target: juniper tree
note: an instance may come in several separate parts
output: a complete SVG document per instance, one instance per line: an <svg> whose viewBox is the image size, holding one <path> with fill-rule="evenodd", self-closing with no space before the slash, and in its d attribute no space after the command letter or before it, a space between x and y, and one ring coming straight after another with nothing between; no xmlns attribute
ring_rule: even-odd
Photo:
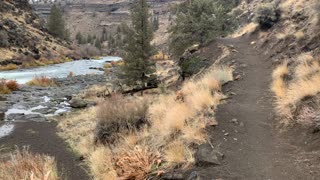
<svg viewBox="0 0 320 180"><path fill-rule="evenodd" d="M153 37L153 32L152 25L149 21L149 9L146 0L137 0L133 5L130 12L131 12L132 27L128 31L126 37L126 41L127 43L125 47L124 64L119 74L119 78L123 80L123 83L129 86L140 88L144 88L149 85L155 85L156 78L155 71L155 63L150 60L150 57L155 54L154 48L151 44Z"/></svg>
<svg viewBox="0 0 320 180"><path fill-rule="evenodd" d="M76 39L78 44L83 44L83 42L84 40L82 35L81 32L78 32L76 35Z"/></svg>
<svg viewBox="0 0 320 180"><path fill-rule="evenodd" d="M181 4L175 9L176 19L174 20L174 24L170 29L171 34L170 39L170 49L175 57L179 57L185 50L185 49L194 44L198 44L203 45L215 38L221 36L225 35L231 31L235 25L235 23L233 19L228 13L231 9L229 4L224 1L220 0L193 0Z"/></svg>
<svg viewBox="0 0 320 180"><path fill-rule="evenodd" d="M50 33L51 34L56 37L58 37L62 39L64 39L66 34L64 33L66 32L65 25L60 8L59 8L55 5L53 5L51 9L50 17L49 17L47 26Z"/></svg>

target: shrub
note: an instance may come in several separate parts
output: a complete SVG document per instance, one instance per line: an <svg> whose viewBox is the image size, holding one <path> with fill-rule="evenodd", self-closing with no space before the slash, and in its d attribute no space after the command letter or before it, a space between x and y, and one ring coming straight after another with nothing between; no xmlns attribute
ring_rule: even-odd
<svg viewBox="0 0 320 180"><path fill-rule="evenodd" d="M122 153L116 155L114 159L115 159L115 164L117 172L118 175L120 179L137 179L141 180L145 179L149 179L153 176L159 175L160 172L156 170L161 166L162 160L159 152L152 152L146 147L139 147L137 146L132 150Z"/></svg>
<svg viewBox="0 0 320 180"><path fill-rule="evenodd" d="M197 73L203 68L207 65L208 65L208 61L205 60L197 56L192 56L192 57L185 59L179 62L180 70L180 74L183 78L184 79L185 77L189 77Z"/></svg>
<svg viewBox="0 0 320 180"><path fill-rule="evenodd" d="M280 17L280 13L278 9L276 8L274 4L270 3L265 3L267 4L263 4L258 7L255 13L254 21L259 24L261 29L268 29L272 27L279 19Z"/></svg>
<svg viewBox="0 0 320 180"><path fill-rule="evenodd" d="M13 80L9 80L5 82L5 84L11 91L15 91L19 89L19 83L18 85L17 81Z"/></svg>
<svg viewBox="0 0 320 180"><path fill-rule="evenodd" d="M9 45L8 39L9 39L7 32L3 30L0 30L0 47L8 47Z"/></svg>
<svg viewBox="0 0 320 180"><path fill-rule="evenodd" d="M105 101L100 104L98 110L97 117L99 121L96 128L96 137L98 142L105 143L113 143L114 140L117 133L124 130L132 130L136 128L139 128L145 124L146 124L146 115L148 108L148 102L143 99L127 99L119 95L116 95Z"/></svg>
<svg viewBox="0 0 320 180"><path fill-rule="evenodd" d="M309 111L310 107L301 107L306 99L311 99L318 95L320 91L320 65L318 59L313 58L310 54L303 54L296 58L298 59L291 66L289 71L288 63L286 62L276 68L273 73L273 81L271 86L271 90L275 93L276 97L276 106L275 108L277 112L281 117L281 122L285 125L289 125L295 118L300 117L300 119L304 119L310 115Z"/></svg>
<svg viewBox="0 0 320 180"><path fill-rule="evenodd" d="M68 75L69 79L70 78L74 77L74 74L71 70Z"/></svg>
<svg viewBox="0 0 320 180"><path fill-rule="evenodd" d="M11 92L11 91L6 85L6 81L5 80L1 80L0 83L0 94L10 94Z"/></svg>
<svg viewBox="0 0 320 180"><path fill-rule="evenodd" d="M53 180L57 180L59 179L57 171L56 164L54 158L42 155L36 154L32 154L25 150L17 151L11 155L11 159L8 161L4 161L0 162L0 179L14 180L16 179L35 180L33 179Z"/></svg>
<svg viewBox="0 0 320 180"><path fill-rule="evenodd" d="M50 86L57 86L56 82L50 78L48 77L42 76L40 77L36 77L31 80L32 81L27 82L28 85L31 86L49 87Z"/></svg>

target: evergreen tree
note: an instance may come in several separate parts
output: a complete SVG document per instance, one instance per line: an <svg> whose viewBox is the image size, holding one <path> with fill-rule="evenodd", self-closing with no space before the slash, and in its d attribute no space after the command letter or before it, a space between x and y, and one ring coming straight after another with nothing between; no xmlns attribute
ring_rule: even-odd
<svg viewBox="0 0 320 180"><path fill-rule="evenodd" d="M235 26L234 18L231 17L228 13L231 9L229 4L224 0L195 0L187 2L181 4L176 8L174 13L177 15L174 24L170 29L171 34L170 39L170 49L175 57L181 56L185 50L187 48L194 44L198 44L203 45L215 38L221 36L223 36L232 31Z"/></svg>
<svg viewBox="0 0 320 180"><path fill-rule="evenodd" d="M81 33L79 31L76 35L76 39L78 43L79 44L83 44L83 37Z"/></svg>
<svg viewBox="0 0 320 180"><path fill-rule="evenodd" d="M101 50L101 40L100 39L96 39L95 42L95 47Z"/></svg>
<svg viewBox="0 0 320 180"><path fill-rule="evenodd" d="M148 19L149 13L148 5L146 0L137 0L133 5L131 9L131 13L132 27L129 31L127 36L127 44L125 50L124 65L119 73L119 78L123 80L124 84L129 86L133 86L139 88L143 88L149 85L155 85L156 80L155 69L155 63L150 60L150 57L155 54L154 48L151 44L153 37L153 33L152 26Z"/></svg>
<svg viewBox="0 0 320 180"><path fill-rule="evenodd" d="M159 17L157 16L156 15L153 19L152 24L153 22L153 30L156 31L159 29Z"/></svg>
<svg viewBox="0 0 320 180"><path fill-rule="evenodd" d="M93 40L93 37L89 34L87 37L87 41L86 41L88 44L92 44Z"/></svg>
<svg viewBox="0 0 320 180"><path fill-rule="evenodd" d="M108 36L106 28L105 27L103 28L102 37L101 35L102 42L107 40L108 38Z"/></svg>
<svg viewBox="0 0 320 180"><path fill-rule="evenodd" d="M58 37L62 39L66 38L65 37L65 31L66 33L64 21L63 19L61 10L55 5L53 5L51 9L51 12L50 17L49 17L47 26L49 31L53 36Z"/></svg>

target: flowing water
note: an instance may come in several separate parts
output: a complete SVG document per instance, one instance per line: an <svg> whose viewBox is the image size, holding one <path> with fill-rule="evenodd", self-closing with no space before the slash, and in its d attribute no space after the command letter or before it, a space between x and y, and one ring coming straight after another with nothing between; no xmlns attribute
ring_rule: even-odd
<svg viewBox="0 0 320 180"><path fill-rule="evenodd" d="M102 68L106 62L122 60L118 57L114 57L108 56L110 57L102 57L101 59L97 60L81 60L69 62L53 65L42 67L35 68L31 69L16 70L0 72L0 79L15 80L19 83L23 84L29 81L33 78L37 76L45 76L53 78L63 78L68 76L71 71L74 75L101 74L105 72L94 69L89 69L90 67L97 68Z"/></svg>
<svg viewBox="0 0 320 180"><path fill-rule="evenodd" d="M27 69L7 71L0 72L0 79L15 80L20 84L24 84L29 81L33 78L37 76L44 76L52 78L63 78L68 76L71 71L75 75L98 74L102 74L105 72L94 69L90 69L90 67L95 68L102 68L108 62L122 60L118 57L104 57L98 60L80 60L42 67L35 68L31 69ZM15 107L15 105L8 110L5 114L6 118L11 114L36 115L41 113L34 112L37 110L47 108L45 104L50 102L50 97L44 96L40 103L34 107L30 108L22 107ZM6 121L1 123L0 124L0 138L2 138L9 135L13 132L15 127L13 123L15 121ZM59 104L55 112L45 115L47 117L61 114L70 110L69 104L65 101Z"/></svg>

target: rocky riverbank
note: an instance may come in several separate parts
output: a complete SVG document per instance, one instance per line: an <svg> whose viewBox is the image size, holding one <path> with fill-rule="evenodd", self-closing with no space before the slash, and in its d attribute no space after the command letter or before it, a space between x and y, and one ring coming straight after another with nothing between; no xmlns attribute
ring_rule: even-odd
<svg viewBox="0 0 320 180"><path fill-rule="evenodd" d="M80 108L92 105L94 104L84 100L73 97L78 94L87 88L92 85L101 85L105 84L111 80L110 76L104 75L83 75L79 76L64 78L55 79L55 82L59 85L55 87L38 87L23 85L19 90L12 93L12 94L0 96L0 120L13 121L47 121L51 115L52 116L62 114L71 110L71 108Z"/></svg>

